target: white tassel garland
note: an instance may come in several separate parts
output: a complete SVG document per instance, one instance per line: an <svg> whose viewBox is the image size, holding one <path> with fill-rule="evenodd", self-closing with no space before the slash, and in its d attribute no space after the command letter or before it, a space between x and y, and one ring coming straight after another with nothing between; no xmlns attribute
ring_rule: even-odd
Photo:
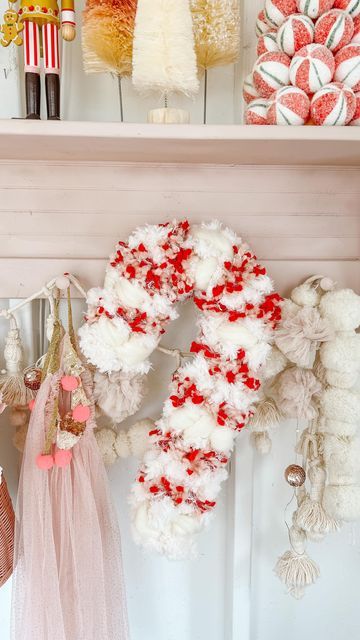
<svg viewBox="0 0 360 640"><path fill-rule="evenodd" d="M316 582L320 574L318 566L307 554L305 550L306 534L301 530L296 527L292 526L289 533L290 542L292 549L285 552L278 560L274 569L275 573L286 586L289 592L294 598L299 599L303 597L306 587Z"/></svg>

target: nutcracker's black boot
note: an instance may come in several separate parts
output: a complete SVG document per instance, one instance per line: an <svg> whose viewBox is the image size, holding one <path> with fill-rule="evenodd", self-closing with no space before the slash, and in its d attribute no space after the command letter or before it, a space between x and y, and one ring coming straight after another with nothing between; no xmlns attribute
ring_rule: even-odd
<svg viewBox="0 0 360 640"><path fill-rule="evenodd" d="M26 108L26 119L40 119L40 74L31 72L26 72L25 75Z"/></svg>
<svg viewBox="0 0 360 640"><path fill-rule="evenodd" d="M47 73L45 76L46 96L47 112L48 120L60 120L60 79L58 74L51 73Z"/></svg>

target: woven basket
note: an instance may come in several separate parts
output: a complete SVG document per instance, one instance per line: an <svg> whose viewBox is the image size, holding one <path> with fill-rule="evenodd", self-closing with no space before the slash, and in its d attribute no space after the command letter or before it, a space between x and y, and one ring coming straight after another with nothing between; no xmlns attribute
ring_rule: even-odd
<svg viewBox="0 0 360 640"><path fill-rule="evenodd" d="M3 473L0 482L0 587L4 584L11 575L13 570L14 536L15 515L5 479Z"/></svg>

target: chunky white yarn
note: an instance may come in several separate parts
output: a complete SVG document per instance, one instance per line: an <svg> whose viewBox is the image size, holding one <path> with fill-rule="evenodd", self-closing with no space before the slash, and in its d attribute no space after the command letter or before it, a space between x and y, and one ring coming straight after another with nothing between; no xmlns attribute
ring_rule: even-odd
<svg viewBox="0 0 360 640"><path fill-rule="evenodd" d="M133 55L133 83L136 89L142 92L158 91L162 94L168 94L174 92L179 92L189 95L195 94L199 88L192 22L189 0L138 0L134 34Z"/></svg>

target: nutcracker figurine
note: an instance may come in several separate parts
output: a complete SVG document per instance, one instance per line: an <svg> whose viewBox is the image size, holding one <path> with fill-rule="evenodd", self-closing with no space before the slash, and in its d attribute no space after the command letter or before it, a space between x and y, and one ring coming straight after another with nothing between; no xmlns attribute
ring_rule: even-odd
<svg viewBox="0 0 360 640"><path fill-rule="evenodd" d="M47 114L48 120L60 120L60 58L58 34L60 26L62 38L67 41L71 41L76 37L75 22L74 0L60 0L62 6L60 11L57 0L41 0L41 4L33 4L33 0L20 0L20 7L17 13L17 19L13 28L14 38L2 39L1 43L6 47L12 40L16 44L24 44L24 58L26 105L26 119L40 119L40 96L41 92L40 75L40 64L42 56L44 61ZM16 14L15 10L9 8L4 17L11 11Z"/></svg>

